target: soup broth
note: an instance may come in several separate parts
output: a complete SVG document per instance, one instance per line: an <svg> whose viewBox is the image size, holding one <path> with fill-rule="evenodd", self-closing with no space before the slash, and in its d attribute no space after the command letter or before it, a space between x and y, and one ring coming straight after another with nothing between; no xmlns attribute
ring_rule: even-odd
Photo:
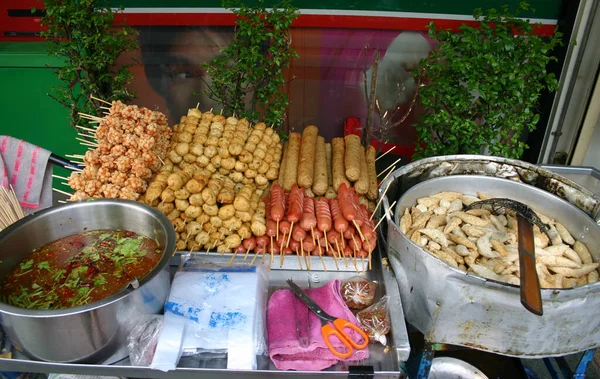
<svg viewBox="0 0 600 379"><path fill-rule="evenodd" d="M84 305L103 299L118 292L135 279L141 280L157 265L162 256L162 251L154 240L129 231L117 230L94 230L80 233L59 239L36 249L9 273L2 284L2 298L5 303L18 307L32 309L58 309Z"/></svg>

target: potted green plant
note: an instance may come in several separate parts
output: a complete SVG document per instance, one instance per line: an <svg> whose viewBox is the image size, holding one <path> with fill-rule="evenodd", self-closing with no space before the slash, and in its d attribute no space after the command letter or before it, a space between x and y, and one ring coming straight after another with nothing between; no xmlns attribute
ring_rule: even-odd
<svg viewBox="0 0 600 379"><path fill-rule="evenodd" d="M546 68L549 62L556 59L552 54L552 50L561 43L561 33L555 32L551 37L541 37L535 33L535 25L531 25L528 20L516 18L521 10L532 10L528 4L522 2L513 14L506 6L499 11L491 8L484 16L480 8L474 11L473 16L478 23L476 27L463 24L457 33L449 30L438 29L433 22L429 24L429 36L440 43L421 63L417 73L421 82L419 97L424 112L416 128L418 140L413 160L433 156L459 154L486 154L519 159L527 145L520 138L525 130L534 131L540 117L536 110L540 93L545 89L555 92L558 80Z"/></svg>
<svg viewBox="0 0 600 379"><path fill-rule="evenodd" d="M53 89L49 96L70 110L71 125L74 127L80 121L79 112L102 117L102 111L91 97L96 97L107 101L120 100L127 102L136 96L126 88L133 79L133 75L128 69L133 62L117 65L117 59L123 54L137 49L136 30L124 25L118 27L114 26L115 12L106 0L44 0L45 14L40 22L47 29L41 33L48 41L48 53L64 61L64 66L54 69L63 85Z"/></svg>
<svg viewBox="0 0 600 379"><path fill-rule="evenodd" d="M283 87L286 81L284 71L298 55L291 46L290 25L299 15L298 9L292 6L290 1L284 0L280 8L265 9L264 1L259 0L257 6L250 7L238 2L234 8L233 2L224 2L223 6L233 11L237 15L236 28L233 40L227 48L223 49L223 53L204 65L211 80L207 85L205 95L222 105L225 112L247 118L253 122L257 122L259 118L269 125L280 128L285 119L285 111L290 102Z"/></svg>

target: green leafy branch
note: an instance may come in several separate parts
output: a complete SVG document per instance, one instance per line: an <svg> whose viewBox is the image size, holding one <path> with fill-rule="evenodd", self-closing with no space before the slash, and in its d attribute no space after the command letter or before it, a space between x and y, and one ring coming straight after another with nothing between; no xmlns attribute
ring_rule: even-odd
<svg viewBox="0 0 600 379"><path fill-rule="evenodd" d="M102 116L91 96L108 101L119 100L126 102L134 98L135 94L126 89L133 79L133 75L128 69L133 65L133 61L117 66L117 59L123 54L137 49L136 30L126 26L114 27L115 12L106 0L44 0L45 14L41 21L42 26L47 28L42 34L48 41L48 53L62 60L64 65L54 70L63 84L53 89L49 96L65 107L70 109L71 126L78 124L80 113Z"/></svg>
<svg viewBox="0 0 600 379"><path fill-rule="evenodd" d="M298 58L298 54L291 46L290 26L300 13L288 0L283 2L281 8L265 9L263 0L259 0L257 7L250 7L238 2L234 8L233 2L224 2L223 6L233 11L237 16L235 33L231 44L218 56L204 65L211 80L206 82L205 95L223 106L225 113L235 114L256 122L262 117L265 123L280 128L285 120L285 112L290 103L283 87L286 82L283 70L291 65L292 60Z"/></svg>
<svg viewBox="0 0 600 379"><path fill-rule="evenodd" d="M556 32L550 38L543 38L535 34L535 26L517 16L521 10L532 10L527 3L522 2L513 15L506 6L499 11L490 9L485 16L479 8L474 11L473 16L479 23L477 27L461 25L458 33L437 28L433 22L429 24L429 36L440 42L439 46L420 62L420 66L416 73L424 84L420 90L420 100L424 110L420 123L416 125L418 141L413 159L439 155L487 153L511 158L519 158L527 146L520 138L525 130L534 131L541 116L535 111L541 92L545 89L552 92L558 88L555 75L546 71L549 61L556 60L551 51L561 43L561 33Z"/></svg>

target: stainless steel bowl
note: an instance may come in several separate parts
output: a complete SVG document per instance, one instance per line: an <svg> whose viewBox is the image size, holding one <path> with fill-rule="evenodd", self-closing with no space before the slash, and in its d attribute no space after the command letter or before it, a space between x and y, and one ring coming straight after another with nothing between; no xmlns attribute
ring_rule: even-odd
<svg viewBox="0 0 600 379"><path fill-rule="evenodd" d="M160 312L170 289L170 279L168 269L169 261L175 249L175 232L168 218L157 210L142 203L122 200L97 200L70 204L47 209L27 217L0 232L0 284L4 281L5 276L34 249L61 238L88 230L111 229L124 229L155 239L163 251L163 257L155 268L141 281L136 289L131 286L106 299L83 306L57 310L31 310L19 308L0 302L0 323L16 348L33 359L57 362L78 362L95 363L107 358L125 345L127 335L141 314L151 314Z"/></svg>
<svg viewBox="0 0 600 379"><path fill-rule="evenodd" d="M530 357L552 356L569 354L600 346L600 319L595 316L600 306L600 282L569 289L541 289L545 315L539 317L521 307L519 287L487 279L455 269L415 244L402 233L398 226L398 218L406 208L416 203L417 198L428 196L441 191L455 191L473 195L478 191L497 197L506 197L525 203L535 210L562 223L574 237L587 245L595 261L600 260L600 228L591 217L574 205L542 189L512 180L482 175L451 175L427 180L413 185L402 193L396 190L393 200L397 200L395 217L388 214L387 235L388 255L398 281L406 320L424 334L429 342L460 345L511 356ZM389 210L388 200L384 199L384 204ZM399 176L392 186L399 185Z"/></svg>

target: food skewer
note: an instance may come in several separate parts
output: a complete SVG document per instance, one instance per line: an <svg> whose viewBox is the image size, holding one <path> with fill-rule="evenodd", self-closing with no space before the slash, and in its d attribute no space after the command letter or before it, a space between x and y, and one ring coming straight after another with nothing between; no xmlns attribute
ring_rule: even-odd
<svg viewBox="0 0 600 379"><path fill-rule="evenodd" d="M60 190L55 188L52 188L52 190L58 193L60 193L67 196L71 197L72 195L72 194L65 191Z"/></svg>
<svg viewBox="0 0 600 379"><path fill-rule="evenodd" d="M389 153L396 148L395 144L394 146L381 155L374 160L376 161L383 157Z"/></svg>
<svg viewBox="0 0 600 379"><path fill-rule="evenodd" d="M90 98L104 103L112 106L112 103L109 102L99 98L92 95L91 94Z"/></svg>
<svg viewBox="0 0 600 379"><path fill-rule="evenodd" d="M393 207L396 203L396 201L394 201L390 206L388 210L382 216L378 223L377 223L373 229L376 230L377 228L380 224L385 218L389 212L393 209Z"/></svg>
<svg viewBox="0 0 600 379"><path fill-rule="evenodd" d="M378 177L382 174L388 171L393 166L395 167L396 164L402 160L402 158L399 158L391 164L385 169L382 171L377 175Z"/></svg>
<svg viewBox="0 0 600 379"><path fill-rule="evenodd" d="M369 219L370 220L373 218L384 197L386 196L386 193L390 186L392 182L388 182L388 183L380 198Z"/></svg>
<svg viewBox="0 0 600 379"><path fill-rule="evenodd" d="M249 265L253 265L259 254L256 250L255 252L255 256L254 257L249 264Z"/></svg>
<svg viewBox="0 0 600 379"><path fill-rule="evenodd" d="M385 182L385 181L394 170L396 166L395 165L392 167L392 171L391 169L386 176L381 180L381 182Z"/></svg>
<svg viewBox="0 0 600 379"><path fill-rule="evenodd" d="M322 249L319 238L317 241L318 249L319 256L323 266L325 272L327 272L327 270L325 262L322 256Z"/></svg>
<svg viewBox="0 0 600 379"><path fill-rule="evenodd" d="M95 134L97 130L92 128L83 127L83 126L76 125L76 128L82 129L83 130L88 131L94 134Z"/></svg>
<svg viewBox="0 0 600 379"><path fill-rule="evenodd" d="M301 271L302 269L303 271L303 266L302 266L300 254L298 250L298 248L295 249L297 250L295 250L299 265Z"/></svg>
<svg viewBox="0 0 600 379"><path fill-rule="evenodd" d="M60 176L58 175L54 175L53 173L52 177L55 178L65 180L67 180L68 182L69 178Z"/></svg>

